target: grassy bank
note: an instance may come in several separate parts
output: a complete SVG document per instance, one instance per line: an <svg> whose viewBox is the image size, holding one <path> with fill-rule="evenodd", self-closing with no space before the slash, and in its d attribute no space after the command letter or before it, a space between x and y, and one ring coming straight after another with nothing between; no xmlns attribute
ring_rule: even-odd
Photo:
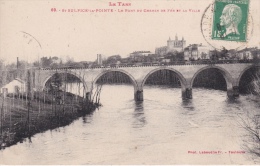
<svg viewBox="0 0 260 166"><path fill-rule="evenodd" d="M76 119L89 113L95 110L99 105L88 102L85 102L83 98L67 93L63 100L53 99L53 96L48 94L39 93L34 95L33 99L30 100L25 96L21 95L17 96L10 96L3 99L1 96L0 104L1 115L2 117L0 118L1 122L0 149L7 147L22 141L26 138L30 137L37 133L43 132L47 130L68 125ZM29 100L31 104L28 105Z"/></svg>

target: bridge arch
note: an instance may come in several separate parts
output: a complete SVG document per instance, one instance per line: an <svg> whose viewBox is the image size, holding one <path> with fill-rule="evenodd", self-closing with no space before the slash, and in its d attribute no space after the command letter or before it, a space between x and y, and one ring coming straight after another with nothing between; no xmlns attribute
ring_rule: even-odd
<svg viewBox="0 0 260 166"><path fill-rule="evenodd" d="M172 68L166 67L162 68L157 68L149 72L144 78L141 84L141 88L143 88L144 85L149 76L150 76L154 73L161 70L166 70L174 72L179 80L180 80L182 90L183 89L185 89L187 85L187 82L183 75L178 71Z"/></svg>
<svg viewBox="0 0 260 166"><path fill-rule="evenodd" d="M43 91L48 80L56 74L56 73L61 74L70 74L76 77L81 81L83 85L84 91L88 88L84 79L85 78L75 72L73 72L70 70L58 70L54 72L53 71L50 75L49 74L47 78L45 78L42 84L41 92L42 91Z"/></svg>
<svg viewBox="0 0 260 166"><path fill-rule="evenodd" d="M258 67L256 66L253 65L246 67L240 74L236 81L235 82L235 86L239 86L240 81L243 75L244 74L249 70L255 67Z"/></svg>
<svg viewBox="0 0 260 166"><path fill-rule="evenodd" d="M260 72L260 66L256 65L253 65L246 67L240 74L238 78L236 80L236 86L238 86L240 94L241 93L246 93L244 94L251 93L258 93L255 90L252 85L253 82L257 83L258 81L259 76Z"/></svg>
<svg viewBox="0 0 260 166"><path fill-rule="evenodd" d="M139 89L138 88L138 85L135 79L132 75L125 71L124 70L115 68L116 69L112 69L106 70L102 72L97 76L96 77L93 82L93 84L96 84L97 80L107 73L112 72L116 72L114 71L119 72L125 74L129 77L132 83L132 86L133 84L135 90Z"/></svg>
<svg viewBox="0 0 260 166"><path fill-rule="evenodd" d="M229 72L223 68L218 66L207 66L205 67L204 67L197 71L193 76L190 83L190 86L193 87L193 84L196 77L203 71L209 69L216 69L221 73L225 80L226 81L227 91L230 89L233 89L234 82L233 78Z"/></svg>

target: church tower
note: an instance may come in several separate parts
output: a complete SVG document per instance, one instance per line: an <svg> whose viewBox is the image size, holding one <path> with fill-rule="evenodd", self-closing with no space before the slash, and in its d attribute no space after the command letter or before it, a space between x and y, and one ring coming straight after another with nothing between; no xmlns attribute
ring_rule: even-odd
<svg viewBox="0 0 260 166"><path fill-rule="evenodd" d="M182 49L183 51L186 46L186 40L185 42L183 35L182 38Z"/></svg>

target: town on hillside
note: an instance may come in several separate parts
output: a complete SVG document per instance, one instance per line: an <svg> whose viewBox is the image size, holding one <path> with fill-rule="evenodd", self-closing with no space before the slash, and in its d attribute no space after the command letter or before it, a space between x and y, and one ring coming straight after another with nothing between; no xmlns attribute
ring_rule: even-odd
<svg viewBox="0 0 260 166"><path fill-rule="evenodd" d="M257 47L245 48L241 50L237 50L233 49L229 50L223 47L222 50L211 49L206 45L200 44L192 44L186 45L186 41L183 36L180 40L176 34L174 39L169 38L165 46L155 48L154 52L148 51L134 51L130 53L125 57L121 57L121 55L113 55L109 56L102 54L97 54L97 57L95 61L85 61L75 62L72 57L67 57L66 61L56 56L50 57L42 56L40 60L33 63L29 63L17 57L17 62L6 65L3 60L0 60L1 79L0 83L0 87L11 81L17 84L16 82L20 82L25 79L25 73L26 69L31 68L58 69L65 68L96 68L102 67L106 68L113 67L124 67L147 66L176 65L195 64L230 63L260 63L260 49Z"/></svg>
<svg viewBox="0 0 260 166"><path fill-rule="evenodd" d="M257 47L245 48L239 51L234 49L228 50L224 47L220 50L214 49L210 49L208 46L201 43L186 45L186 41L184 38L178 39L177 34L174 39L168 38L166 46L155 48L155 52L139 50L141 51L134 51L130 53L124 58L120 55L113 55L109 56L102 54L97 54L97 58L96 61L89 61L73 62L72 60L68 61L65 65L61 63L61 59L54 57L45 57L41 58L41 67L44 68L83 68L106 67L117 67L130 66L153 65L161 65L192 64L219 63L254 62L258 62L260 58L260 49Z"/></svg>

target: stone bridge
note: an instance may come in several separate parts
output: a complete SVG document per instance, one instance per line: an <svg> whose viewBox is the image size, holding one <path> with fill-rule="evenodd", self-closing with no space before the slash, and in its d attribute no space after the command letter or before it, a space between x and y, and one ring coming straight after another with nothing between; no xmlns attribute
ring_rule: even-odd
<svg viewBox="0 0 260 166"><path fill-rule="evenodd" d="M148 77L155 72L159 70L169 70L175 73L181 82L182 96L183 99L192 99L192 92L193 82L197 75L204 70L212 68L216 69L222 74L226 81L227 89L227 93L228 97L239 97L239 82L243 74L247 70L255 66L259 67L259 65L248 63L236 63L234 64L211 64L181 65L159 66L143 66L127 67L99 68L87 68L65 69L40 69L36 70L35 84L35 88L40 91L44 89L46 82L56 73L68 73L73 75L77 77L82 81L84 89L84 94L88 94L95 85L96 81L103 75L109 72L116 71L126 74L131 80L134 87L134 97L136 101L143 101L143 87Z"/></svg>

